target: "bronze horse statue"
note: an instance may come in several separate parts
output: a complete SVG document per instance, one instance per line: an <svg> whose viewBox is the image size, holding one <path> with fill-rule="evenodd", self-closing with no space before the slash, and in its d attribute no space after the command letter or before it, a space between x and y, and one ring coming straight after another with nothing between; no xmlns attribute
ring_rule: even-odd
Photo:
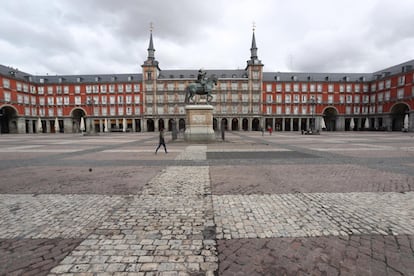
<svg viewBox="0 0 414 276"><path fill-rule="evenodd" d="M193 82L189 84L188 85L186 89L185 103L187 104L194 101L193 97L197 94L198 95L206 95L207 104L208 103L210 103L213 98L211 94L212 91L215 85L217 85L217 77L215 76L211 76L205 81L204 86L202 83L198 82Z"/></svg>

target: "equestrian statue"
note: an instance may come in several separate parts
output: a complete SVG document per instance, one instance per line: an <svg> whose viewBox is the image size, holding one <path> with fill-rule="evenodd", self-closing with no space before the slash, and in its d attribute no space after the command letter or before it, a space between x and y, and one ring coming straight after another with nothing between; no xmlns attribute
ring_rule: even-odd
<svg viewBox="0 0 414 276"><path fill-rule="evenodd" d="M212 91L215 85L217 85L217 77L213 75L207 78L206 77L206 72L200 69L198 72L197 81L189 84L188 85L186 89L185 103L187 104L191 102L195 103L194 102L194 95L206 95L206 100L208 104L210 103L213 98L211 94Z"/></svg>

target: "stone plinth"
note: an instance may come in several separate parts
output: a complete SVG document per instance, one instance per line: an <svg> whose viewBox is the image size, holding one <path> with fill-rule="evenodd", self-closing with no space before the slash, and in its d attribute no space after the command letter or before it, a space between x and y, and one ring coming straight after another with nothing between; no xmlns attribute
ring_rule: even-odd
<svg viewBox="0 0 414 276"><path fill-rule="evenodd" d="M200 105L188 105L185 107L187 120L186 129L184 135L185 141L192 142L211 142L215 141L215 134L213 128L213 106L205 104Z"/></svg>

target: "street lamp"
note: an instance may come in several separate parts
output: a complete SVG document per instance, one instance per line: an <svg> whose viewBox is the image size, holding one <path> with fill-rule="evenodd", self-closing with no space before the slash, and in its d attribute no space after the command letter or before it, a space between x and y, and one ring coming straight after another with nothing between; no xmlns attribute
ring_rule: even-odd
<svg viewBox="0 0 414 276"><path fill-rule="evenodd" d="M315 106L316 104L314 96L311 96L310 100L311 110L311 120L310 127L311 131L315 128L314 119Z"/></svg>

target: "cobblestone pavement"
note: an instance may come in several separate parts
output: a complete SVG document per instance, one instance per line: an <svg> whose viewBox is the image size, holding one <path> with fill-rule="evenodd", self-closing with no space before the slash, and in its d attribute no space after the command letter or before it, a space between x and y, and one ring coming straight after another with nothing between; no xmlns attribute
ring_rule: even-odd
<svg viewBox="0 0 414 276"><path fill-rule="evenodd" d="M167 142L169 153L154 154L157 138L155 133L93 136L57 135L0 135L0 259L0 274L15 275L414 275L414 137L401 133L323 133L319 136L303 136L296 133L278 133L262 136L260 132L228 132L224 142L202 145L191 145L181 142Z"/></svg>

